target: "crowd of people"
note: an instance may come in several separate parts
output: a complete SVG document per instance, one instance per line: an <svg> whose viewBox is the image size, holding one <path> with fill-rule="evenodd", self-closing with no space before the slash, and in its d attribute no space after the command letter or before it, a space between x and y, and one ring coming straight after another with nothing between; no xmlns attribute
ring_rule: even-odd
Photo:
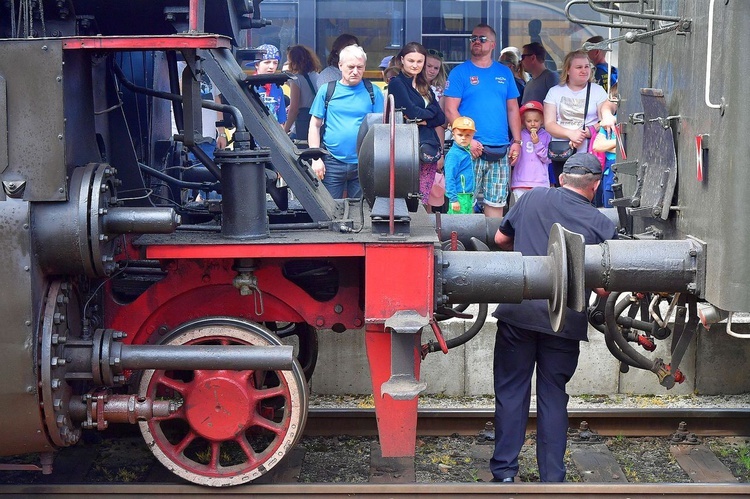
<svg viewBox="0 0 750 499"><path fill-rule="evenodd" d="M281 106L282 90L272 83L255 89L286 132L313 147L324 147L329 155L312 161L311 169L335 199L361 197L356 144L359 126L369 113L384 112L386 91L406 120L418 126L420 167L420 197L427 212L443 203L432 190L436 178L442 179L448 213L480 213L502 219L494 240L498 248L533 256L546 255L550 231L555 223L582 235L587 245L616 238L616 226L595 207L609 205L612 195L616 105L608 96L617 92L617 68L606 63L601 36L587 40L591 50L573 50L564 57L559 74L550 67L550 58L541 42L534 39L520 48L505 47L495 60L496 31L484 23L475 26L469 38L470 58L447 73L442 54L415 42L406 43L396 55L383 58L379 65L385 91L363 78L368 58L355 35L343 34L334 41L324 69L312 49L296 44L287 50L289 104ZM561 332L550 329L546 300L526 300L518 304L500 304L495 311L497 330L493 367L495 395L495 450L489 466L496 482L513 482L519 471L518 458L524 439L530 403L532 375L536 372L537 418L537 457L541 481L563 481L565 477L564 455L568 430L566 385L577 367L580 341L586 341L587 323L584 313L568 310ZM255 66L257 74L274 73L280 61L279 51L273 45L262 45ZM451 130L452 145L446 150L446 130ZM605 290L592 290L604 296Z"/></svg>

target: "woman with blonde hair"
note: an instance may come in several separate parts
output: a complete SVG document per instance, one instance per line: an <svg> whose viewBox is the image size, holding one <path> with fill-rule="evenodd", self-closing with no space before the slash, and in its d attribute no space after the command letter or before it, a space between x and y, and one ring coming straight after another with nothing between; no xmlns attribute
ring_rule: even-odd
<svg viewBox="0 0 750 499"><path fill-rule="evenodd" d="M284 132L289 133L293 125L295 125L296 139L306 140L310 119L310 108L316 93L316 81L321 65L317 55L308 47L301 45L295 45L287 49L287 62L289 66L289 72L296 76L288 81L290 101L287 113L287 120L284 126Z"/></svg>
<svg viewBox="0 0 750 499"><path fill-rule="evenodd" d="M442 97L447 80L447 72L443 60L443 54L436 50L428 49L425 64L425 74L433 92L438 102L442 104Z"/></svg>
<svg viewBox="0 0 750 499"><path fill-rule="evenodd" d="M559 84L550 88L544 101L544 119L545 129L553 137L549 147L551 151L573 148L572 153L588 152L588 140L592 135L592 128L601 121L603 125L610 126L614 124L615 120L608 102L606 91L599 85L592 82L593 75L587 54L580 49L567 54L564 60ZM552 160L555 183L561 174L564 160Z"/></svg>

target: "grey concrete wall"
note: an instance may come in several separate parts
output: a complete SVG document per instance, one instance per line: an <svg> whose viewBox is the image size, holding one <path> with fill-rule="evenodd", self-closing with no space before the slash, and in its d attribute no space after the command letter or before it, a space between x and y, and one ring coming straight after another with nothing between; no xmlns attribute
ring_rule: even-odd
<svg viewBox="0 0 750 499"><path fill-rule="evenodd" d="M683 395L696 393L707 395L744 393L750 391L750 377L745 369L746 359L750 358L750 340L730 337L725 332L726 324L715 324L708 332L701 328L691 343L679 367L686 377L686 381L668 391L662 387L653 373L633 368L627 373L619 373L619 363L607 349L603 334L593 329L589 330L589 343L582 343L578 369L568 386L568 392L573 395L588 394L662 394ZM421 365L421 379L427 382L427 393L455 396L491 395L493 391L492 380L492 365L494 342L496 331L495 320L490 318L476 337L467 344L451 350L446 355L439 351L428 355ZM372 392L363 331L350 331L340 334L326 330L319 333L320 345L318 363L311 382L312 393L320 394L368 394ZM451 338L463 333L471 324L460 319L441 323L445 338ZM645 355L662 357L669 364L671 343L671 337L658 343L656 353ZM750 332L750 324L735 324L734 329L740 332ZM422 336L423 343L435 337L428 329Z"/></svg>

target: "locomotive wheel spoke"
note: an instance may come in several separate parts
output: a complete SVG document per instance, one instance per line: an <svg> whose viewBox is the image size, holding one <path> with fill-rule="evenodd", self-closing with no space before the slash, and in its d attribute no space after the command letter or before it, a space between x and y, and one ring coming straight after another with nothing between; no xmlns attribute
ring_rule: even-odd
<svg viewBox="0 0 750 499"><path fill-rule="evenodd" d="M243 434L235 440L240 448L244 453L247 459L248 464L255 465L258 461L259 457L252 447L247 439L246 435Z"/></svg>
<svg viewBox="0 0 750 499"><path fill-rule="evenodd" d="M183 454L184 450L194 441L197 436L194 432L190 432L183 437L183 438L179 443L175 445L173 449L174 453L178 455Z"/></svg>
<svg viewBox="0 0 750 499"><path fill-rule="evenodd" d="M180 393L180 395L184 395L187 388L187 384L181 381L167 376L163 373L160 374L162 375L156 378L156 383Z"/></svg>
<svg viewBox="0 0 750 499"><path fill-rule="evenodd" d="M211 456L208 466L211 470L218 470L221 451L221 446L219 442L211 442L210 447Z"/></svg>

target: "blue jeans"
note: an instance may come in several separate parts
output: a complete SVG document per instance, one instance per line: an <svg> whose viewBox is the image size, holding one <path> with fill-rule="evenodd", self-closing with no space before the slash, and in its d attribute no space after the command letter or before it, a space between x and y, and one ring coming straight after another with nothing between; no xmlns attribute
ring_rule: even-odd
<svg viewBox="0 0 750 499"><path fill-rule="evenodd" d="M213 159L216 148L216 142L213 138L207 141L201 142L196 144L209 158ZM221 194L215 191L205 192L207 191L197 191L191 190L189 195L192 199L200 192L204 199L221 199ZM188 152L188 161L191 166L198 165L203 165L192 152Z"/></svg>
<svg viewBox="0 0 750 499"><path fill-rule="evenodd" d="M565 478L564 456L566 448L568 421L567 408L568 396L564 388L575 372L579 354L579 341L512 326L499 320L494 354L495 420L495 450L489 466L495 478L501 479L517 475L519 469L518 456L524 442L530 403L532 374L536 368L537 432L536 452L541 482L562 482Z"/></svg>
<svg viewBox="0 0 750 499"><path fill-rule="evenodd" d="M362 192L358 176L358 164L343 163L332 156L329 156L324 159L325 169L325 175L322 182L334 199L343 199L346 192L348 198L361 198Z"/></svg>

